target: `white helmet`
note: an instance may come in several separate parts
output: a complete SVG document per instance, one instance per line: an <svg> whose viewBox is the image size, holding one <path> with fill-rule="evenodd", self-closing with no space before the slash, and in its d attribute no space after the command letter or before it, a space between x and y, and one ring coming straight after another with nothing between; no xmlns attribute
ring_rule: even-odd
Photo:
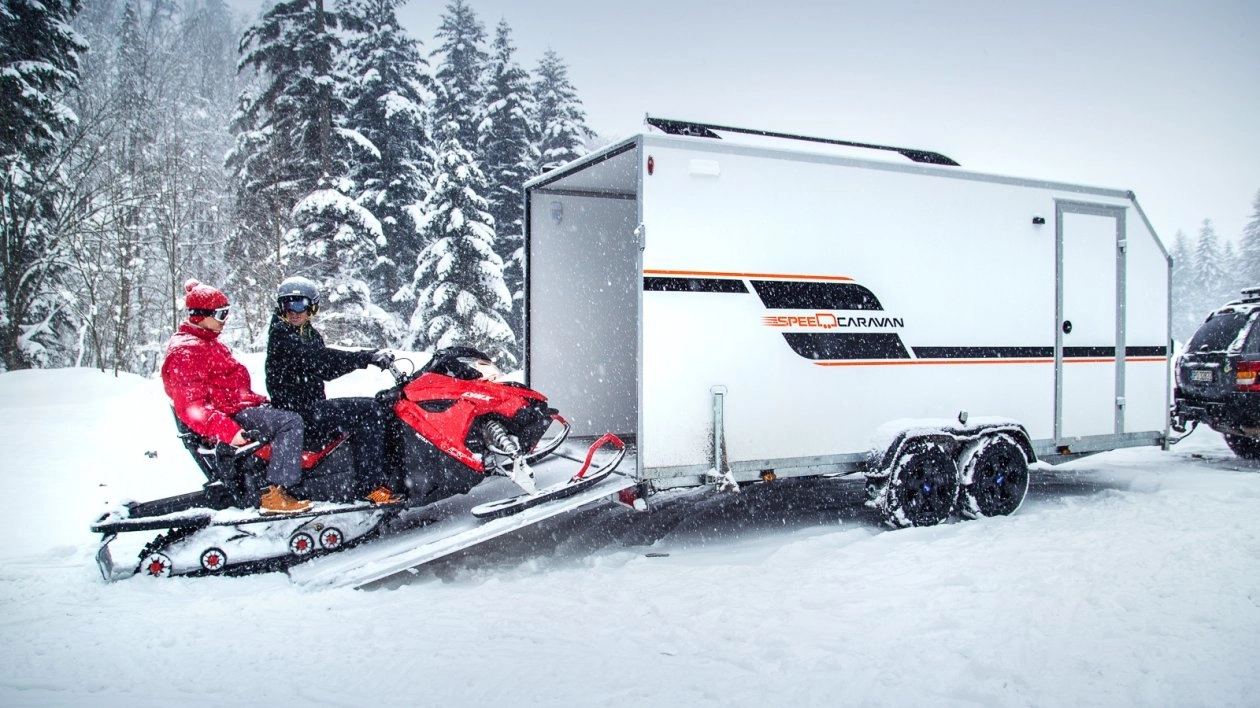
<svg viewBox="0 0 1260 708"><path fill-rule="evenodd" d="M286 278L278 287L276 293L277 308L282 315L287 310L299 312L309 309L312 315L318 312L320 304L320 296L317 284L309 279L298 276Z"/></svg>

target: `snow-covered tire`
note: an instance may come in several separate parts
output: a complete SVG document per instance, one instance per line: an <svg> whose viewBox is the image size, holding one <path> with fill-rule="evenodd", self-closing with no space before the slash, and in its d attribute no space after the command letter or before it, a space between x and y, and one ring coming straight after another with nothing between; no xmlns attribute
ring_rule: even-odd
<svg viewBox="0 0 1260 708"><path fill-rule="evenodd" d="M166 578L171 576L172 570L172 561L166 554L160 553L149 553L145 559L140 562L137 572L148 577L159 578Z"/></svg>
<svg viewBox="0 0 1260 708"><path fill-rule="evenodd" d="M1253 438L1228 434L1224 434L1225 441L1232 451L1240 458L1251 460L1260 459L1260 440Z"/></svg>
<svg viewBox="0 0 1260 708"><path fill-rule="evenodd" d="M309 555L316 550L316 543L314 538L309 534L305 532L297 532L289 539L289 550L295 556L300 557L304 557Z"/></svg>
<svg viewBox="0 0 1260 708"><path fill-rule="evenodd" d="M180 543L196 532L193 528L177 528L170 530L164 534L160 534L145 546L139 553L139 562L135 570L135 574L161 578L170 577L173 573L173 563L170 556L166 551L171 547Z"/></svg>
<svg viewBox="0 0 1260 708"><path fill-rule="evenodd" d="M1021 506L1029 486L1028 461L1023 449L1016 440L1006 434L998 434L984 437L965 451L960 461L961 475L961 488L959 498L960 514L971 519L1013 514Z"/></svg>
<svg viewBox="0 0 1260 708"><path fill-rule="evenodd" d="M895 528L936 525L948 518L956 502L959 486L958 468L953 455L941 445L927 440L917 440L909 442L899 454L890 471L887 484L879 493L874 506L879 510L887 524Z"/></svg>
<svg viewBox="0 0 1260 708"><path fill-rule="evenodd" d="M220 548L212 547L202 553L200 557L200 564L203 570L212 574L221 572L226 568L227 560L226 554Z"/></svg>
<svg viewBox="0 0 1260 708"><path fill-rule="evenodd" d="M334 550L342 546L345 541L345 535L336 527L329 526L321 531L319 537L319 543L321 548L325 550Z"/></svg>

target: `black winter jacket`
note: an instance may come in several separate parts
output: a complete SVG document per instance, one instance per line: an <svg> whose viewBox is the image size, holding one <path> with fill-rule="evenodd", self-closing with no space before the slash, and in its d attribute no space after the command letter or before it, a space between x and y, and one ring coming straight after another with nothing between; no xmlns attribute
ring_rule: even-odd
<svg viewBox="0 0 1260 708"><path fill-rule="evenodd" d="M272 404L279 408L295 411L306 417L319 402L326 400L324 383L370 364L373 350L348 351L326 347L322 336L310 323L299 329L274 315L270 328L265 366L265 382Z"/></svg>

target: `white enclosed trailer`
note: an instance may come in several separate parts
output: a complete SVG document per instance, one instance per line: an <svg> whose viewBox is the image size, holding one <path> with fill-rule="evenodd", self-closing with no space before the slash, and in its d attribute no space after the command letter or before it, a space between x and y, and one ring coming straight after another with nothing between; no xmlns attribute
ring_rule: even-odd
<svg viewBox="0 0 1260 708"><path fill-rule="evenodd" d="M935 153L648 118L653 130L621 141L526 183L526 378L568 416L576 434L612 431L636 444L633 474L644 493L671 487L843 473L865 473L871 502L895 525L934 523L955 509L971 516L1012 512L1022 501L1031 460L1057 461L1120 447L1168 444L1170 259L1131 192L968 172ZM898 151L901 162L849 156L853 148L871 155Z"/></svg>

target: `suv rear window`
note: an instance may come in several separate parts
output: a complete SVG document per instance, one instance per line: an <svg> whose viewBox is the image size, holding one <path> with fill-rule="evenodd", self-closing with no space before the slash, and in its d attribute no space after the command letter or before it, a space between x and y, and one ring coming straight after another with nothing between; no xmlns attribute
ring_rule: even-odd
<svg viewBox="0 0 1260 708"><path fill-rule="evenodd" d="M1229 312L1216 315L1207 320L1194 335L1187 346L1187 351L1192 352L1225 351L1235 340L1242 329L1250 319L1250 313Z"/></svg>

